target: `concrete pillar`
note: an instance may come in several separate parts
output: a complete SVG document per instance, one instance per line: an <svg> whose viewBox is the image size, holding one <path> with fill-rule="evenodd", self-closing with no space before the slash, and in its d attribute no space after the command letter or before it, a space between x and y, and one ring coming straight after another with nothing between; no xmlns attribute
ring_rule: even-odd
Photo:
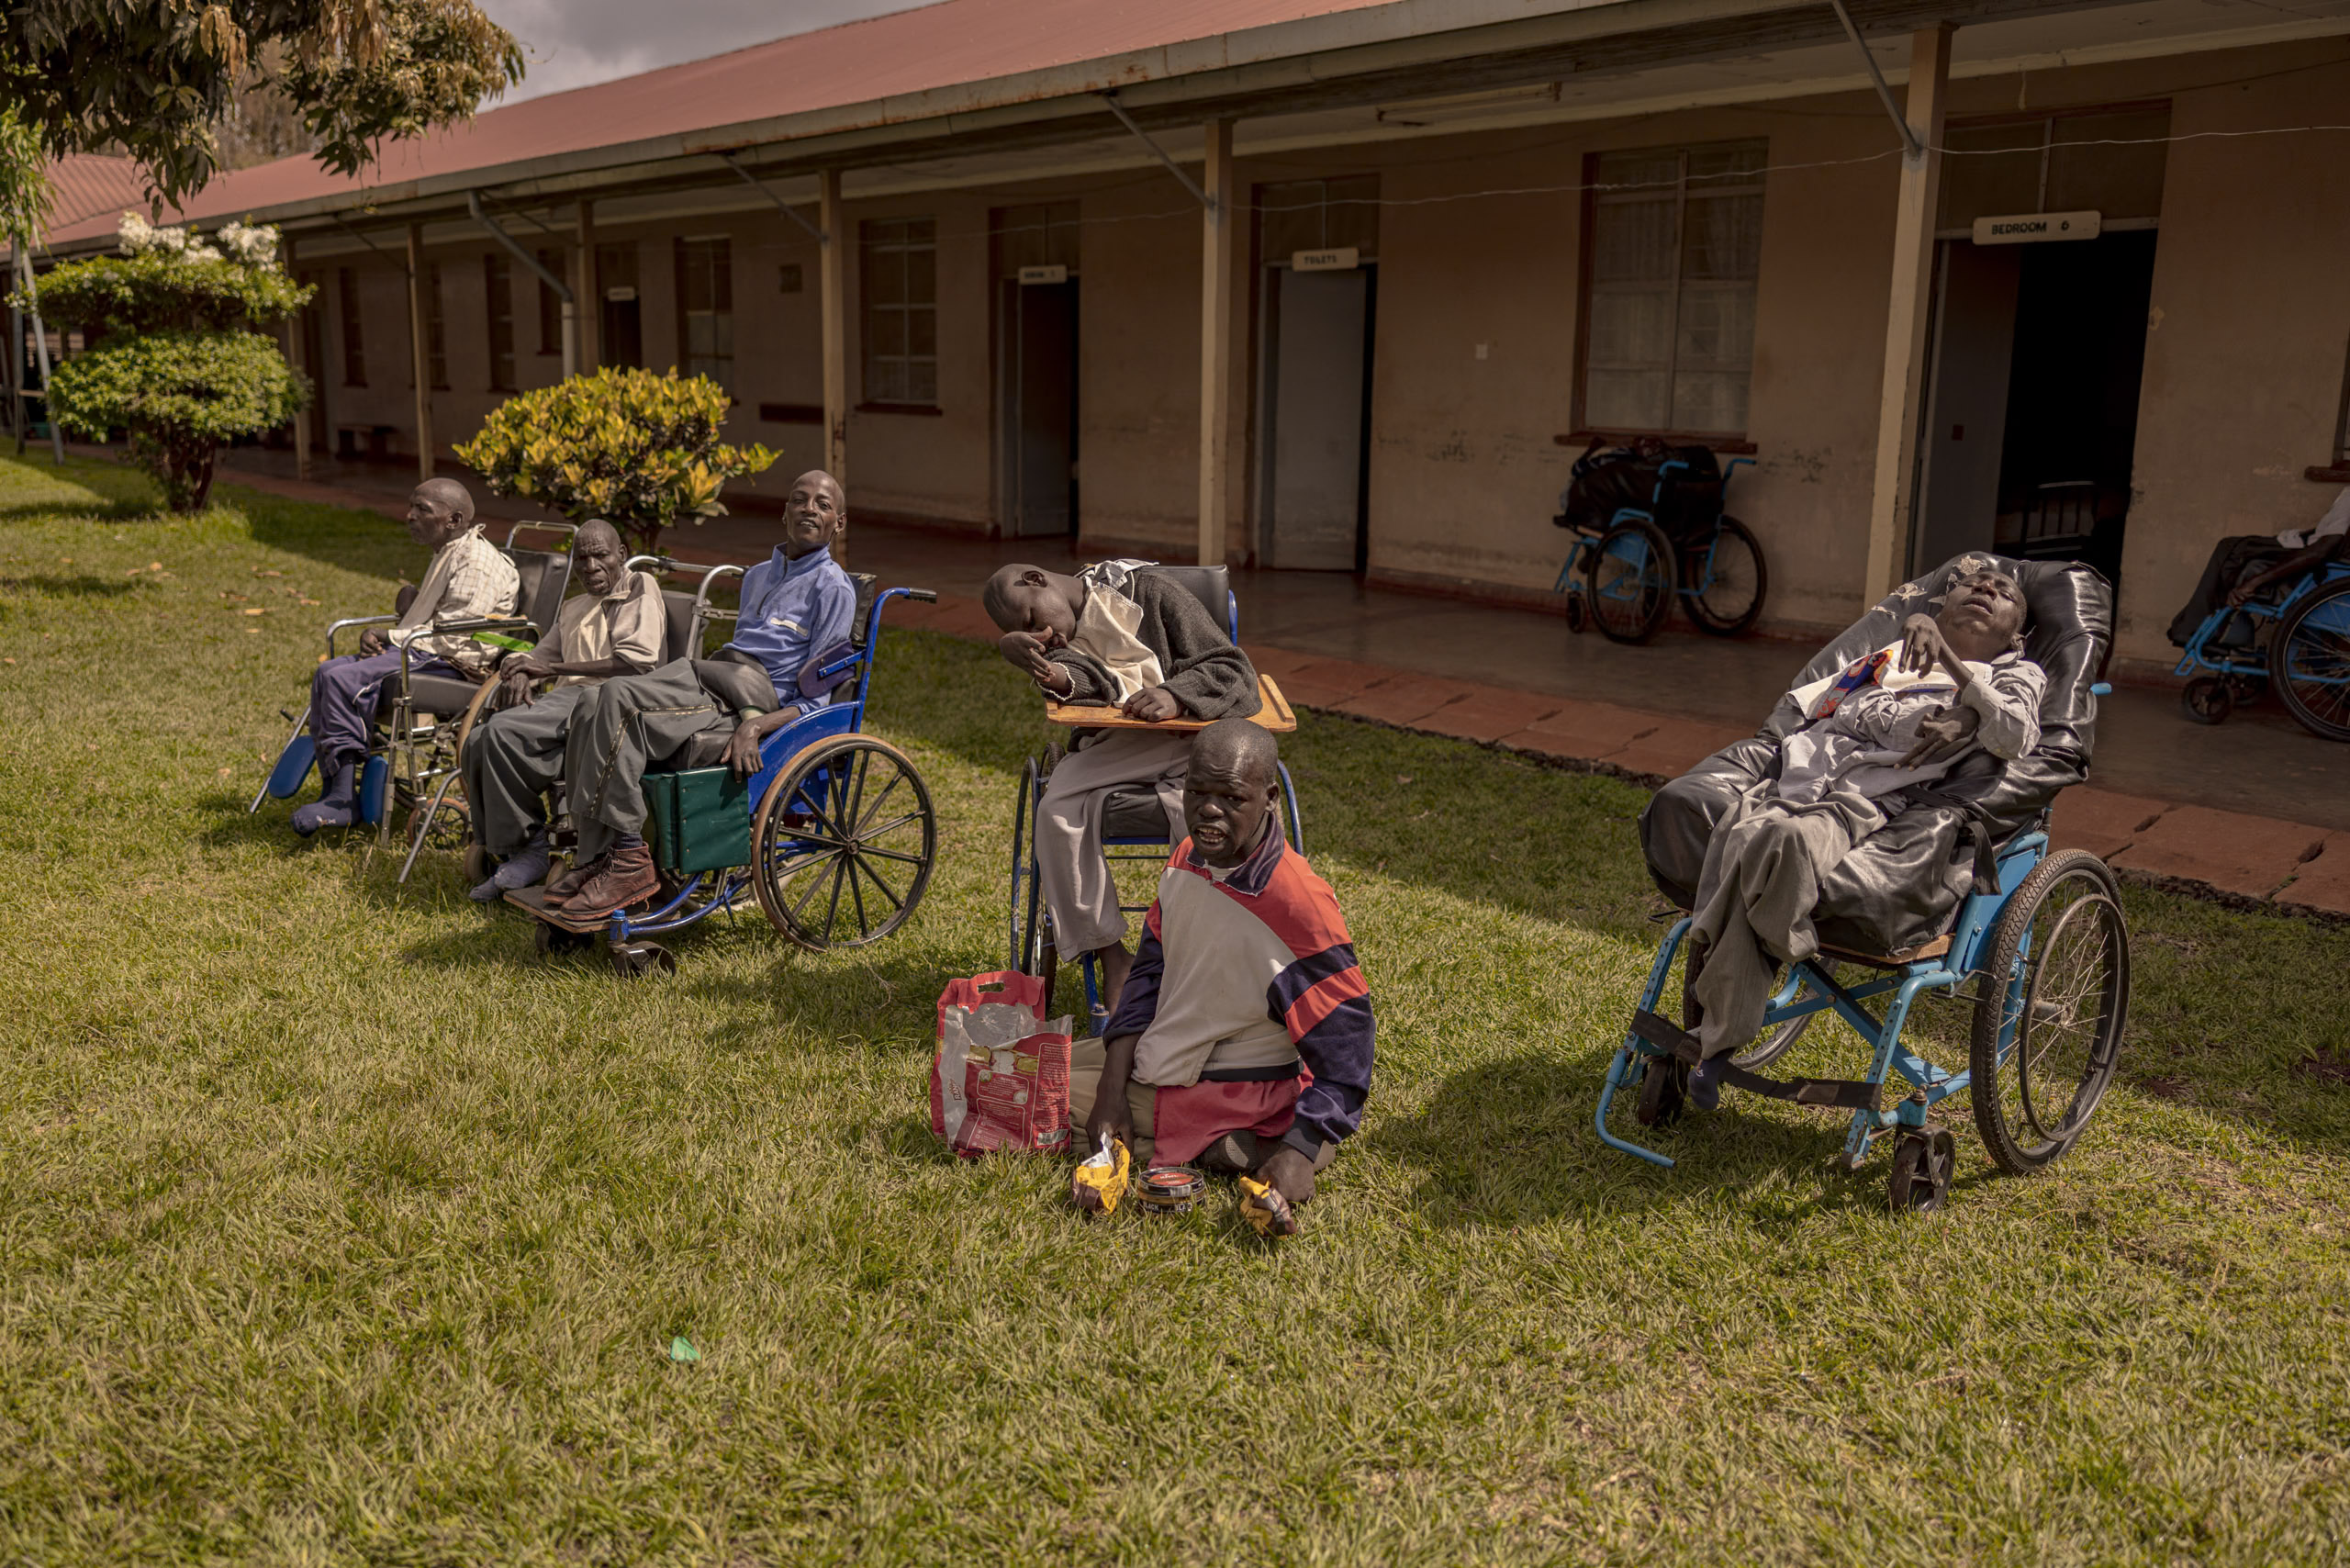
<svg viewBox="0 0 2350 1568"><path fill-rule="evenodd" d="M318 397L316 371L307 364L303 311L307 307L297 309L286 324L285 350L287 361L297 373L310 380L312 398ZM294 414L292 433L297 479L307 481L311 477L310 420L307 408ZM290 283L296 277L296 242L290 236L282 239L280 266Z"/></svg>
<svg viewBox="0 0 2350 1568"><path fill-rule="evenodd" d="M846 461L846 322L845 257L851 242L843 205L840 171L829 169L820 174L819 226L822 235L820 252L820 307L822 324L822 376L825 437L823 452L824 467L846 491L849 483Z"/></svg>
<svg viewBox="0 0 2350 1568"><path fill-rule="evenodd" d="M424 296L427 277L421 223L410 222L407 227L407 259L420 480L434 476L434 446L427 317Z"/></svg>
<svg viewBox="0 0 2350 1568"><path fill-rule="evenodd" d="M572 374L590 375L601 364L601 297L597 280L594 206L592 199L582 197L577 204L576 252L573 260L574 329L576 342Z"/></svg>
<svg viewBox="0 0 2350 1568"><path fill-rule="evenodd" d="M1202 372L1198 540L1198 563L1210 566L1225 563L1228 535L1230 441L1231 345L1236 285L1232 239L1236 197L1233 160L1233 121L1218 118L1203 127L1204 163L1203 188L1209 200L1203 216Z"/></svg>
<svg viewBox="0 0 2350 1568"><path fill-rule="evenodd" d="M1941 23L1914 31L1903 115L1923 151L1904 156L1897 207L1895 244L1864 583L1865 604L1874 604L1905 578L1916 505L1919 436L1924 391L1928 321L1948 91L1951 24Z"/></svg>

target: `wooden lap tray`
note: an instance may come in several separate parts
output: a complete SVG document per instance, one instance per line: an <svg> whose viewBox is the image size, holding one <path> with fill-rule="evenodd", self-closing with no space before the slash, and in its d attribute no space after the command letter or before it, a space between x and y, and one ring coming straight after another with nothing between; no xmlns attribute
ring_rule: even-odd
<svg viewBox="0 0 2350 1568"><path fill-rule="evenodd" d="M1080 728L1116 730L1144 730L1180 733L1197 732L1214 721L1186 715L1163 721L1147 722L1127 717L1117 706L1059 703L1047 699L1045 716L1049 723ZM1259 672L1258 678L1261 710L1247 718L1270 733L1282 734L1296 730L1295 714L1271 677Z"/></svg>

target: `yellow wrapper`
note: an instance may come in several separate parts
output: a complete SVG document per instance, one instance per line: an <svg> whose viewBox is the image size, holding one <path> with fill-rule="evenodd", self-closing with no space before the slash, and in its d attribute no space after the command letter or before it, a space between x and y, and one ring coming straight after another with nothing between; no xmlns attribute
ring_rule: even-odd
<svg viewBox="0 0 2350 1568"><path fill-rule="evenodd" d="M1241 1193L1240 1215L1259 1235L1270 1238L1292 1235L1298 1227L1294 1214L1286 1199L1266 1182L1245 1175L1238 1178L1237 1184Z"/></svg>
<svg viewBox="0 0 2350 1568"><path fill-rule="evenodd" d="M1125 1144L1104 1134L1099 1150L1078 1166L1072 1174L1071 1199L1081 1211L1099 1217L1113 1215L1127 1191L1130 1170L1130 1156Z"/></svg>

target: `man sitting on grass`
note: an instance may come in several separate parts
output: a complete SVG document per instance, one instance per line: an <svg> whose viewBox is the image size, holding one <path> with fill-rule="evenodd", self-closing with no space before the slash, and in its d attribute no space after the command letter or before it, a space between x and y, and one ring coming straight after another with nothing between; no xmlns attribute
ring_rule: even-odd
<svg viewBox="0 0 2350 1568"><path fill-rule="evenodd" d="M550 866L543 799L561 775L568 722L583 697L606 678L648 672L660 662L665 609L658 583L649 573L627 570L625 546L610 522L596 518L580 526L572 543L573 574L586 590L564 602L552 633L532 650L506 659L498 668L504 708L476 724L461 762L476 841L503 864L471 893L484 902L542 880ZM553 690L534 696L533 683L553 678Z"/></svg>
<svg viewBox="0 0 2350 1568"><path fill-rule="evenodd" d="M2026 607L2018 582L2004 571L1986 566L1954 579L1937 615L1911 614L1899 641L1792 693L1807 721L1781 742L1779 775L1753 785L1712 828L1692 914L1686 985L1704 1059L1690 1076L1690 1101L1703 1110L1718 1103L1718 1061L1757 1035L1776 981L1774 963L1807 959L1819 949L1813 918L1822 878L1908 803L1905 791L1930 786L1977 745L2002 759L2019 758L2036 745L2046 673L2023 655Z"/></svg>
<svg viewBox="0 0 2350 1568"><path fill-rule="evenodd" d="M728 735L722 761L743 778L760 770L760 740L806 711L828 703L830 693L804 694L798 681L810 658L848 640L856 605L856 588L829 553L847 521L844 492L830 474L813 470L796 478L787 501L784 543L743 577L735 637L711 660L693 657L694 650L646 674L612 677L579 700L565 725L565 777L581 862L550 887L546 902L575 915L597 914L640 902L655 891L659 876L642 834L648 810L641 778L647 767L678 756L698 735Z"/></svg>
<svg viewBox="0 0 2350 1568"><path fill-rule="evenodd" d="M1313 1197L1315 1175L1360 1124L1373 1066L1375 1017L1336 896L1279 831L1277 748L1270 734L1244 719L1224 719L1200 731L1191 746L1182 800L1189 835L1174 849L1146 921L1144 936L1102 1041L1080 1041L1072 1057L1072 1116L1090 1152L1105 1134L1125 1142L1138 1166L1198 1164L1228 1174L1253 1173L1267 1190L1248 1199L1262 1212L1250 1222L1270 1235L1295 1230L1294 1208Z"/></svg>
<svg viewBox="0 0 2350 1568"><path fill-rule="evenodd" d="M305 837L327 826L349 826L357 817L357 783L384 681L399 674L402 647L409 649L409 672L483 679L489 670L493 650L464 633L434 633L434 625L511 615L519 594L519 575L510 558L488 542L475 520L475 503L463 484L435 477L415 487L406 520L411 537L434 552L420 586L402 591L396 607L400 620L387 635L372 626L362 631L358 654L328 660L315 670L308 725L321 782L320 798L293 812L293 827Z"/></svg>
<svg viewBox="0 0 2350 1568"><path fill-rule="evenodd" d="M1059 701L1118 705L1130 717L1158 722L1185 714L1206 719L1248 716L1260 707L1254 667L1194 595L1145 561L1119 560L1096 564L1069 577L1023 563L1003 566L986 583L982 603L1002 634L999 645L1003 656ZM1102 845L1104 805L1115 787L1130 784L1152 787L1169 818L1170 836L1180 836L1181 779L1191 744L1184 734L1118 729L1080 734L1072 751L1053 767L1039 803L1035 834L1038 871L1058 951L1067 957L1091 952L1101 965L1101 1004L1113 1010L1132 959L1123 946L1128 926Z"/></svg>

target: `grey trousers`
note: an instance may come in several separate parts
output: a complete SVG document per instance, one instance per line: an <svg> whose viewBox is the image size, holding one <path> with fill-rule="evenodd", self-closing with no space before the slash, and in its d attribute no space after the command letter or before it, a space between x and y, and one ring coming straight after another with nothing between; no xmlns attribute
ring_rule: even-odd
<svg viewBox="0 0 2350 1568"><path fill-rule="evenodd" d="M511 857L546 830L544 795L563 776L568 729L580 704L597 690L593 685L559 686L524 705L498 711L476 724L460 764L476 840L495 857Z"/></svg>
<svg viewBox="0 0 2350 1568"><path fill-rule="evenodd" d="M1716 824L1709 840L1689 933L1690 963L1700 966L1688 991L1702 1012L1695 1031L1706 1058L1741 1048L1757 1036L1777 981L1775 962L1798 962L1818 953L1818 943L1812 917L1822 880L1856 845L1887 819L1876 803L1849 789L1832 790L1819 802L1796 805L1773 798L1768 781L1751 787Z"/></svg>
<svg viewBox="0 0 2350 1568"><path fill-rule="evenodd" d="M564 771L582 861L600 854L621 834L641 834L648 813L641 778L646 767L669 757L703 731L731 732L738 722L735 713L721 708L704 689L688 660L680 659L643 674L609 678L578 703L568 726Z"/></svg>
<svg viewBox="0 0 2350 1568"><path fill-rule="evenodd" d="M1058 762L1045 786L1034 829L1039 875L1059 952L1069 958L1124 941L1128 924L1102 846L1104 808L1111 790L1121 783L1149 786L1158 795L1176 841L1183 835L1181 792L1190 751L1191 734L1141 730L1113 730Z"/></svg>

